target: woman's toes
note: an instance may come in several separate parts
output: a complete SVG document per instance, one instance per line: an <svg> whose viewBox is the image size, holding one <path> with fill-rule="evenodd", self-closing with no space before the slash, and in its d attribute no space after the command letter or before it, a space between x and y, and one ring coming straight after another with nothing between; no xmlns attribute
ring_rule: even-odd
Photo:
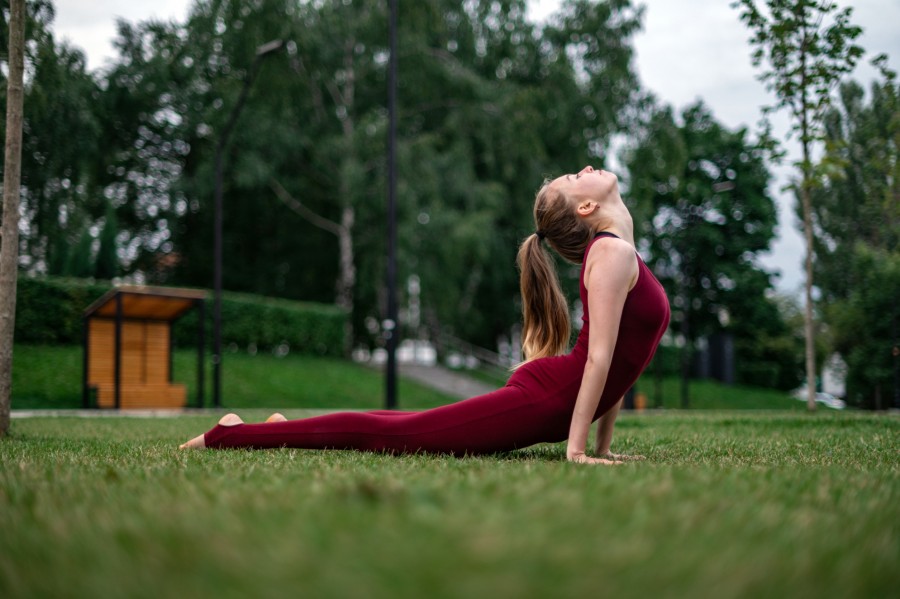
<svg viewBox="0 0 900 599"><path fill-rule="evenodd" d="M203 434L198 436L179 446L179 449L205 449L205 438Z"/></svg>
<svg viewBox="0 0 900 599"><path fill-rule="evenodd" d="M274 413L268 417L265 422L269 423L278 422L283 422L287 421L286 417L280 413Z"/></svg>
<svg viewBox="0 0 900 599"><path fill-rule="evenodd" d="M237 415L233 413L230 413L225 415L220 419L218 423L220 426L224 426L228 427L243 424L243 420Z"/></svg>

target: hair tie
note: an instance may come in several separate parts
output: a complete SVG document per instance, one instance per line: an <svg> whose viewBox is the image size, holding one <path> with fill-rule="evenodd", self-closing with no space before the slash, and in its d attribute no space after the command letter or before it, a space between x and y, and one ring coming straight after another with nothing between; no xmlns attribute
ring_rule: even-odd
<svg viewBox="0 0 900 599"><path fill-rule="evenodd" d="M545 235L543 231L539 230L538 229L535 233L539 240L543 240L545 237Z"/></svg>

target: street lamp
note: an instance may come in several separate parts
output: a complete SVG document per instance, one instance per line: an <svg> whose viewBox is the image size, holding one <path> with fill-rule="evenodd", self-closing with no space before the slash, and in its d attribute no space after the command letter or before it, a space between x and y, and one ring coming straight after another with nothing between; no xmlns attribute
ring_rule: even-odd
<svg viewBox="0 0 900 599"><path fill-rule="evenodd" d="M389 43L390 53L388 75L388 113L389 117L388 134L388 257L386 283L387 287L387 322L390 326L386 327L387 333L386 395L385 402L386 409L397 409L397 370L396 355L397 343L400 332L398 325L398 310L396 292L397 281L396 248L397 243L396 210L396 191L397 187L396 164L396 148L397 112L396 108L398 63L397 48L397 26L398 0L389 0Z"/></svg>
<svg viewBox="0 0 900 599"><path fill-rule="evenodd" d="M223 156L229 137L246 100L250 88L262 61L266 57L280 50L285 44L283 40L277 39L257 47L254 59L244 78L242 90L236 103L221 133L216 146L215 161L214 224L214 314L213 367L213 403L215 407L221 407L221 306L222 284L222 200Z"/></svg>

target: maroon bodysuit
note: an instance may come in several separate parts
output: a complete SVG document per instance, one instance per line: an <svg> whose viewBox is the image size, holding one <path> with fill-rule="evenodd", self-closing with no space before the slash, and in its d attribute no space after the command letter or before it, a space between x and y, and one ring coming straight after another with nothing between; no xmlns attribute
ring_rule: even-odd
<svg viewBox="0 0 900 599"><path fill-rule="evenodd" d="M351 449L367 451L448 453L457 455L491 453L516 449L543 442L558 442L567 439L572 415L581 383L587 356L589 330L588 303L582 263L580 297L584 308L583 325L574 348L566 355L533 360L517 369L504 387L496 391L448 405L420 412L379 411L338 413L285 422L216 426L204 435L206 446L212 448L262 448ZM648 365L669 322L669 304L663 288L638 256L639 278L626 298L609 373L594 418L598 418L615 405ZM585 257L593 244L612 233L600 233L589 243Z"/></svg>

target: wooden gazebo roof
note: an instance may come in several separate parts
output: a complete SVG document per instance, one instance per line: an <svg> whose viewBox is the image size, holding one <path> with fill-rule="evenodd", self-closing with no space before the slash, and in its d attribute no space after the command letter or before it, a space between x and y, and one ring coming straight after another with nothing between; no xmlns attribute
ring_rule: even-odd
<svg viewBox="0 0 900 599"><path fill-rule="evenodd" d="M90 305L84 312L85 318L115 318L117 311L117 296L121 296L122 317L128 319L137 319L171 321L177 319L196 305L196 301L206 298L206 293L201 290L144 286L126 286L113 288Z"/></svg>

